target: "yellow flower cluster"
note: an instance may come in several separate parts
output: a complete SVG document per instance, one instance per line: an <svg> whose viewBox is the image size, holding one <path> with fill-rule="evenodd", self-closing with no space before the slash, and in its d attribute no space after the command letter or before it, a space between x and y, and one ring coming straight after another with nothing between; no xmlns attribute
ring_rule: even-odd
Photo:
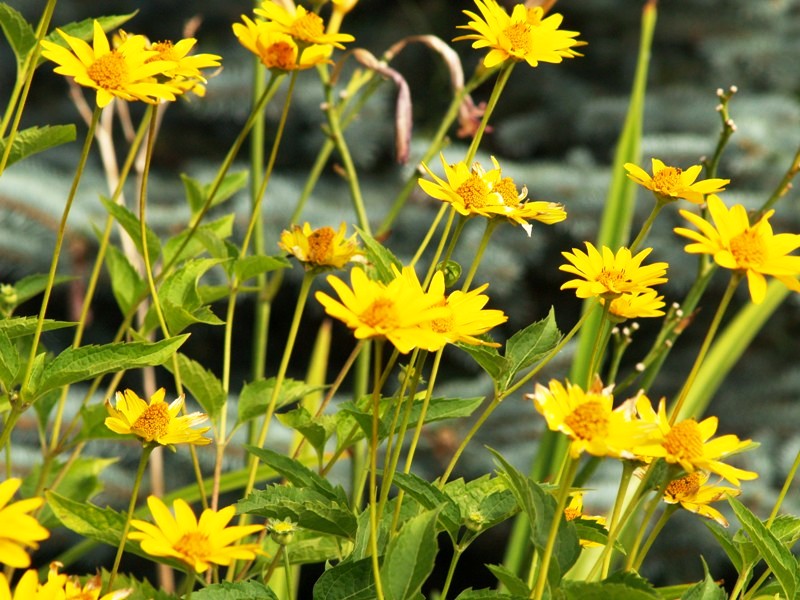
<svg viewBox="0 0 800 600"><path fill-rule="evenodd" d="M122 600L130 595L134 590L126 589L111 591L101 596L102 588L101 576L99 574L88 578L83 586L77 577L59 573L62 564L54 561L50 566L47 581L43 583L39 582L37 571L32 569L25 572L18 582L12 595L9 583L4 574L0 572L0 600Z"/></svg>
<svg viewBox="0 0 800 600"><path fill-rule="evenodd" d="M361 253L354 235L346 239L346 226L343 222L337 232L327 226L314 229L307 222L301 227L296 225L290 230L284 230L281 234L278 245L281 249L297 258L309 270L317 268L328 268L341 269L349 262L361 259Z"/></svg>

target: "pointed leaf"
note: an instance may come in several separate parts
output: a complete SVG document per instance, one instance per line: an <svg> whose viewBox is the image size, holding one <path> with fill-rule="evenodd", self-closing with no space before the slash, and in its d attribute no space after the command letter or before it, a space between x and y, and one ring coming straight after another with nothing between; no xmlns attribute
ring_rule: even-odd
<svg viewBox="0 0 800 600"><path fill-rule="evenodd" d="M308 468L296 460L284 455L265 448L259 448L245 444L245 449L266 464L270 466L294 486L298 488L312 490L329 499L344 504L348 502L345 492L340 486L336 488L326 479Z"/></svg>
<svg viewBox="0 0 800 600"><path fill-rule="evenodd" d="M3 331L11 339L31 335L35 332L37 321L37 317L13 317L9 319L0 320L0 331ZM43 331L50 331L70 327L74 327L77 323L71 322L45 319L43 325Z"/></svg>
<svg viewBox="0 0 800 600"><path fill-rule="evenodd" d="M131 238L140 255L144 253L141 239L140 222L137 216L125 207L114 202L102 196L100 199L106 210L122 227ZM148 253L151 261L156 261L160 255L161 251L161 245L157 235L146 225L145 235Z"/></svg>
<svg viewBox="0 0 800 600"><path fill-rule="evenodd" d="M399 531L389 544L381 568L381 579L384 585L385 596L387 600L410 600L418 598L422 586L432 571L438 549L435 526L439 509L425 511L405 522Z"/></svg>
<svg viewBox="0 0 800 600"><path fill-rule="evenodd" d="M262 583L250 580L252 581L228 582L224 582L210 585L198 591L192 593L192 598L199 600L251 600L255 598L262 600L279 600L273 591Z"/></svg>
<svg viewBox="0 0 800 600"><path fill-rule="evenodd" d="M474 345L461 343L457 343L456 346L471 356L478 364L491 378L495 383L499 383L503 377L503 375L509 371L510 363L508 359L500 355L497 348L481 345Z"/></svg>
<svg viewBox="0 0 800 600"><path fill-rule="evenodd" d="M341 563L325 571L319 578L314 586L313 593L313 600L375 600L376 595L371 557L354 561L349 561Z"/></svg>
<svg viewBox="0 0 800 600"><path fill-rule="evenodd" d="M10 165L32 155L63 144L74 141L76 137L75 125L52 125L54 126L33 127L17 132L14 138L7 165ZM0 143L0 155L6 151L7 139L2 139Z"/></svg>
<svg viewBox="0 0 800 600"><path fill-rule="evenodd" d="M321 415L317 417L312 416L306 409L301 406L296 409L276 415L279 421L284 425L299 432L308 442L316 452L319 457L322 457L327 442L336 431L336 418L332 415Z"/></svg>
<svg viewBox="0 0 800 600"><path fill-rule="evenodd" d="M225 240L232 235L235 215L230 214L199 226L193 235L189 238L190 230L185 230L170 238L163 246L164 261L169 263L179 260L186 260L197 256L207 249L207 241L213 238ZM238 256L238 250L234 253ZM180 255L176 256L179 251Z"/></svg>
<svg viewBox="0 0 800 600"><path fill-rule="evenodd" d="M242 283L243 282L258 275L280 269L288 268L292 265L285 257L279 256L269 256L260 255L256 256L249 256L237 259L234 263L234 272Z"/></svg>
<svg viewBox="0 0 800 600"><path fill-rule="evenodd" d="M531 590L528 585L508 569L502 565L488 565L487 563L486 567L511 594L524 598L528 598L531 594Z"/></svg>
<svg viewBox="0 0 800 600"><path fill-rule="evenodd" d="M0 328L0 382L6 390L10 390L14 389L16 380L20 367L20 357L15 345L11 341L7 334Z"/></svg>
<svg viewBox="0 0 800 600"><path fill-rule="evenodd" d="M2 27L6 39L9 43L16 57L18 74L22 71L24 62L28 55L34 47L36 43L36 36L33 29L20 13L5 3L0 3L0 27Z"/></svg>
<svg viewBox="0 0 800 600"><path fill-rule="evenodd" d="M124 254L114 246L109 246L106 256L107 265L111 282L112 293L123 315L131 311L139 299L147 289L146 283Z"/></svg>
<svg viewBox="0 0 800 600"><path fill-rule="evenodd" d="M714 521L710 520L703 520L703 523L714 536L722 549L723 549L738 573L741 573L743 568L742 557L739 546L731 539L731 536L726 529Z"/></svg>
<svg viewBox="0 0 800 600"><path fill-rule="evenodd" d="M238 415L237 424L242 424L252 419L265 414L271 400L275 383L275 378L257 380L246 384L241 392L238 404ZM276 409L300 400L308 394L324 388L320 386L310 386L301 381L290 379L285 379L282 384L276 401Z"/></svg>
<svg viewBox="0 0 800 600"><path fill-rule="evenodd" d="M690 588L680 596L680 600L726 600L728 596L724 589L712 578L709 572L707 565L703 559L704 575L704 579L700 582Z"/></svg>
<svg viewBox="0 0 800 600"><path fill-rule="evenodd" d="M43 292L47 285L48 275L42 274L34 274L22 278L13 285L17 295L17 300L16 304L19 305L28 300ZM63 275L55 276L54 285L58 285L75 279L75 277Z"/></svg>
<svg viewBox="0 0 800 600"><path fill-rule="evenodd" d="M355 228L364 244L366 257L369 264L374 270L379 281L386 283L392 281L395 277L392 266L396 267L398 270L402 270L402 262L388 249L366 232L356 227Z"/></svg>
<svg viewBox="0 0 800 600"><path fill-rule="evenodd" d="M187 199L193 215L198 213L202 209L206 202L212 189L213 181L207 184L203 184L186 174L181 174L180 176L184 184ZM209 208L219 205L230 198L237 192L247 185L249 173L245 170L232 173L225 176L216 191Z"/></svg>
<svg viewBox="0 0 800 600"><path fill-rule="evenodd" d="M220 380L211 371L206 369L199 363L181 353L177 353L178 366L183 384L188 390L192 398L196 400L210 419L216 418L224 405L227 395ZM173 366L171 361L167 361L164 366L169 371L174 374Z"/></svg>
<svg viewBox="0 0 800 600"><path fill-rule="evenodd" d="M554 312L552 307L546 318L530 325L512 336L506 343L506 359L509 365L504 373L502 389L506 389L511 384L518 373L542 358L556 347L561 338L561 334L556 325Z"/></svg>
<svg viewBox="0 0 800 600"><path fill-rule="evenodd" d="M456 597L456 600L527 600L528 596L526 595L522 596L510 594L491 589L487 589L473 590L472 588L465 590Z"/></svg>
<svg viewBox="0 0 800 600"><path fill-rule="evenodd" d="M457 506L445 493L429 482L416 475L396 472L393 479L395 485L410 497L418 502L422 507L430 510L439 509L439 520L454 542L457 541L457 535L461 525L461 516Z"/></svg>

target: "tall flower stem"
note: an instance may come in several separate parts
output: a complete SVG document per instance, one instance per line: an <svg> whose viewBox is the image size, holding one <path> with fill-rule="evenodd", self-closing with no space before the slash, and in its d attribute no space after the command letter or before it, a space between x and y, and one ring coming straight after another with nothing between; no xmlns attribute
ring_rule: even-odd
<svg viewBox="0 0 800 600"><path fill-rule="evenodd" d="M632 255L636 253L639 247L645 240L656 218L666 203L656 199L656 203L651 212L642 226L637 236L631 244L629 248Z"/></svg>
<svg viewBox="0 0 800 600"><path fill-rule="evenodd" d="M611 326L609 319L610 306L612 301L609 298L604 300L601 321L594 344L587 374L586 390L592 385L595 375L600 370L600 366L610 334Z"/></svg>
<svg viewBox="0 0 800 600"><path fill-rule="evenodd" d="M626 570L638 569L643 559L643 555L640 560L640 553L641 545L650 522L662 500L665 491L671 479L668 476L658 487L657 493L650 499L646 508L641 522L635 538L627 556L626 566ZM659 526L662 527L667 522L666 521ZM657 530L654 535L658 535ZM607 575L607 570L603 575ZM648 544L647 549L650 549Z"/></svg>
<svg viewBox="0 0 800 600"><path fill-rule="evenodd" d="M635 555L635 559L632 563L631 568L638 571L640 568L645 558L656 539L667 523L672 515L677 509L679 505L675 504L669 504L659 518L659 519L652 528L645 542L639 551Z"/></svg>
<svg viewBox="0 0 800 600"><path fill-rule="evenodd" d="M793 463L787 475L781 490L770 514L767 524L767 528L771 527L790 488L800 464L800 450L796 455Z"/></svg>
<svg viewBox="0 0 800 600"><path fill-rule="evenodd" d="M377 600L384 600L384 595L381 578L378 542L378 528L377 469L377 460L379 437L380 411L381 369L383 344L383 340L376 340L374 362L374 384L372 396L372 427L369 451L369 507L370 529L370 552Z"/></svg>
<svg viewBox="0 0 800 600"><path fill-rule="evenodd" d="M502 67L488 101L480 124L474 136L464 161L468 165L473 161L481 142L490 118L495 108L503 90L508 81L514 66L516 63L513 61L508 61L506 65Z"/></svg>
<svg viewBox="0 0 800 600"><path fill-rule="evenodd" d="M143 445L142 451L131 491L131 495L121 539L115 557L112 569L110 573L107 585L107 589L111 590L117 574L130 528L130 523L137 503L138 495L141 483L148 461L150 455L157 446L156 444L148 443Z"/></svg>
<svg viewBox="0 0 800 600"><path fill-rule="evenodd" d="M464 292L468 291L473 280L484 253L491 238L493 232L500 222L499 219L492 218L487 219L485 229L469 270L465 278L462 288Z"/></svg>
<svg viewBox="0 0 800 600"><path fill-rule="evenodd" d="M609 523L609 531L617 529L619 523L620 517L625 500L632 475L635 469L635 464L631 461L626 460L622 462L623 469ZM612 552L606 553L606 558L603 564L603 568L604 572L608 572L611 560Z"/></svg>
<svg viewBox="0 0 800 600"><path fill-rule="evenodd" d="M729 283L721 299L716 312L710 325L692 368L676 401L671 409L670 416L670 425L674 424L682 410L684 402L691 388L714 338L724 315L738 285L743 276L739 271L733 271ZM690 406L689 415L692 412Z"/></svg>

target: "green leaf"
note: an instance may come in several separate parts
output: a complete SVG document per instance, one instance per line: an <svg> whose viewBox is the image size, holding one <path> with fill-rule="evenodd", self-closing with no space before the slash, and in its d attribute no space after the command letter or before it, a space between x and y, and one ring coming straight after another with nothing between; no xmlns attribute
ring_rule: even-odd
<svg viewBox="0 0 800 600"><path fill-rule="evenodd" d="M280 269L291 268L291 264L285 257L279 256L271 256L259 255L257 256L249 256L237 259L234 263L233 270L240 281L243 282L258 275Z"/></svg>
<svg viewBox="0 0 800 600"><path fill-rule="evenodd" d="M499 383L503 374L509 370L509 361L499 353L497 348L481 345L475 345L462 343L458 342L456 346L471 356L477 363L491 378L494 382Z"/></svg>
<svg viewBox="0 0 800 600"><path fill-rule="evenodd" d="M511 594L525 598L529 598L531 593L529 586L516 575L502 565L491 565L487 564L486 567Z"/></svg>
<svg viewBox="0 0 800 600"><path fill-rule="evenodd" d="M139 367L160 365L173 355L189 336L183 335L161 340L155 343L145 342L112 343L98 346L93 345L66 349L51 362L45 366L37 387L29 392L35 398L55 388L90 379L107 373Z"/></svg>
<svg viewBox="0 0 800 600"><path fill-rule="evenodd" d="M418 598L422 586L432 571L438 549L436 538L435 524L439 513L438 508L421 513L405 522L398 533L390 541L380 569L386 600L410 600Z"/></svg>
<svg viewBox="0 0 800 600"><path fill-rule="evenodd" d="M13 317L9 319L0 320L0 331L2 331L11 339L31 335L35 332L37 321L37 317ZM73 327L77 324L72 322L44 319L42 331L49 331L69 327Z"/></svg>
<svg viewBox="0 0 800 600"><path fill-rule="evenodd" d="M729 497L728 501L742 526L768 566L773 571L787 598L794 598L798 588L798 568L797 561L790 551L781 542L754 514L735 498Z"/></svg>
<svg viewBox="0 0 800 600"><path fill-rule="evenodd" d="M376 275L377 280L383 283L387 283L391 281L396 277L392 267L395 267L398 271L402 271L402 263L391 251L376 240L368 233L355 226L355 228L364 244L366 257L369 264L374 271Z"/></svg>
<svg viewBox="0 0 800 600"><path fill-rule="evenodd" d="M85 537L113 546L118 546L121 539L126 519L124 515L110 508L102 509L90 503L77 501L52 491L45 492L47 503L55 515L65 527ZM128 541L125 549L143 555L137 544Z"/></svg>
<svg viewBox="0 0 800 600"><path fill-rule="evenodd" d="M36 36L33 29L20 13L5 3L0 3L0 27L2 27L4 34L12 49L16 58L18 76L22 72L25 60L36 44Z"/></svg>
<svg viewBox="0 0 800 600"><path fill-rule="evenodd" d="M163 251L164 255L164 262L172 263L178 260L184 260L195 257L203 252L211 239L226 239L232 235L235 215L230 214L199 226L190 239L190 229L182 231L168 240L164 245Z"/></svg>
<svg viewBox="0 0 800 600"><path fill-rule="evenodd" d="M108 247L106 258L107 265L111 281L112 292L122 314L126 315L131 310L147 289L147 284L139 274L122 251L112 245Z"/></svg>
<svg viewBox="0 0 800 600"><path fill-rule="evenodd" d="M660 596L655 593L650 593L634 587L630 587L622 583L590 582L592 583L565 580L563 584L563 590L566 600L660 600Z"/></svg>
<svg viewBox="0 0 800 600"><path fill-rule="evenodd" d="M245 445L246 450L271 467L297 488L308 489L316 492L330 500L346 505L348 500L345 492L340 486L334 487L328 480L302 464L298 461L287 456L268 449Z"/></svg>
<svg viewBox="0 0 800 600"><path fill-rule="evenodd" d="M7 334L0 328L0 382L6 390L10 390L14 389L16 380L20 367L20 358L16 347L11 341Z"/></svg>
<svg viewBox="0 0 800 600"><path fill-rule="evenodd" d="M181 353L177 353L177 362L183 384L209 417L213 419L217 417L225 403L227 395L220 380L211 371L206 369L199 363L189 358ZM167 361L164 366L169 372L174 374L172 361Z"/></svg>
<svg viewBox="0 0 800 600"><path fill-rule="evenodd" d="M453 541L457 542L457 535L462 523L461 515L457 505L445 493L429 482L416 475L396 472L393 479L395 485L424 508L430 510L435 509L439 510L439 521L450 536Z"/></svg>
<svg viewBox="0 0 800 600"><path fill-rule="evenodd" d="M162 304L162 309L169 331L174 334L182 332L188 327L194 324L201 323L215 326L224 325L224 322L207 306L200 306L190 311L180 305L175 305L167 301ZM154 320L149 318L147 321L148 330L153 328L155 324ZM150 312L148 317L154 313Z"/></svg>
<svg viewBox="0 0 800 600"><path fill-rule="evenodd" d="M355 536L357 529L357 521L351 510L346 506L333 501L327 496L313 490L276 485L271 485L262 490L255 490L248 496L237 503L239 513L247 513L275 519L290 519L301 527L315 532L334 535L342 538L351 539Z"/></svg>
<svg viewBox="0 0 800 600"><path fill-rule="evenodd" d="M42 274L34 274L22 278L13 285L17 295L17 306L43 292L47 285L48 275ZM71 276L60 275L55 277L53 286L76 279Z"/></svg>
<svg viewBox="0 0 800 600"><path fill-rule="evenodd" d="M267 379L261 379L245 384L241 392L238 403L238 415L237 424L241 424L265 414L272 396L276 378L272 377ZM291 403L299 401L308 394L325 388L321 386L310 386L301 381L285 378L279 392L275 408L278 409Z"/></svg>
<svg viewBox="0 0 800 600"><path fill-rule="evenodd" d="M729 597L724 590L720 586L710 575L707 565L703 559L704 576L703 580L690 588L680 596L680 600L725 600Z"/></svg>
<svg viewBox="0 0 800 600"><path fill-rule="evenodd" d="M297 431L305 437L314 449L319 457L322 457L327 442L336 430L336 418L332 415L321 415L317 417L312 416L307 410L301 406L293 410L276 415L279 421L285 426Z"/></svg>
<svg viewBox="0 0 800 600"><path fill-rule="evenodd" d="M192 597L198 600L251 600L255 598L266 600L279 600L273 591L262 583L255 581L241 581L236 583L224 582L210 585L196 592L192 592Z"/></svg>
<svg viewBox="0 0 800 600"><path fill-rule="evenodd" d="M313 600L375 600L376 595L371 558L365 558L360 560L343 562L325 571L319 578L313 588Z"/></svg>
<svg viewBox="0 0 800 600"><path fill-rule="evenodd" d="M181 174L180 177L183 182L187 200L193 215L198 214L205 204L211 191L213 183L203 184L186 174ZM247 184L248 178L248 171L240 171L226 175L220 184L209 207L210 208L219 205L230 198Z"/></svg>
<svg viewBox="0 0 800 600"><path fill-rule="evenodd" d="M507 367L503 374L501 389L506 390L518 373L541 359L556 347L561 338L561 334L556 326L554 310L551 308L546 318L530 325L514 334L506 343L506 355Z"/></svg>
<svg viewBox="0 0 800 600"><path fill-rule="evenodd" d="M528 596L513 595L491 589L472 590L472 588L465 590L456 597L456 600L527 600Z"/></svg>
<svg viewBox="0 0 800 600"><path fill-rule="evenodd" d="M141 237L140 222L137 216L127 208L104 197L99 198L107 211L122 227L131 238L140 255L143 255L143 249ZM161 254L161 244L159 238L146 224L145 234L147 249L151 262L155 262Z"/></svg>
<svg viewBox="0 0 800 600"><path fill-rule="evenodd" d="M43 151L76 140L76 130L74 125L50 125L41 127L32 127L18 132L14 138L7 165L10 165L32 155ZM0 140L0 155L6 151L7 139Z"/></svg>

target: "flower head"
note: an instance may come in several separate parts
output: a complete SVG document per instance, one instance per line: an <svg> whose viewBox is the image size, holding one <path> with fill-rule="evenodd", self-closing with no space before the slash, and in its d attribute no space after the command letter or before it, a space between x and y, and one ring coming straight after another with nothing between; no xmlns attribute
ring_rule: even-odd
<svg viewBox="0 0 800 600"><path fill-rule="evenodd" d="M701 471L695 471L669 483L664 493L663 500L670 504L680 504L683 508L697 514L712 519L724 527L728 527L729 523L721 513L709 504L722 500L730 496L736 496L741 493L741 489L708 484L709 474Z"/></svg>
<svg viewBox="0 0 800 600"><path fill-rule="evenodd" d="M699 165L695 165L683 170L677 167L667 166L658 159L652 158L652 177L645 171L637 165L630 163L624 165L628 177L638 184L652 191L660 202L668 202L683 198L695 204L703 203L706 195L722 191L731 180L714 178L700 181L695 181L703 168Z"/></svg>
<svg viewBox="0 0 800 600"><path fill-rule="evenodd" d="M271 27L294 38L299 44L327 44L340 49L344 49L343 43L351 42L355 39L352 35L339 33L325 33L324 22L320 16L307 10L303 6L297 5L293 13L272 0L263 0L259 8L253 9L256 14L267 19Z"/></svg>
<svg viewBox="0 0 800 600"><path fill-rule="evenodd" d="M425 192L434 198L450 203L459 214L466 216L480 215L486 217L491 217L501 211L504 205L502 195L494 188L501 181L501 172L498 167L487 172L476 162L470 167L463 161L451 165L446 162L443 154L439 154L447 181L435 175L423 162L422 166L434 180L419 179L418 183Z"/></svg>
<svg viewBox="0 0 800 600"><path fill-rule="evenodd" d="M329 44L317 44L305 45L301 48L292 36L271 26L268 22L252 20L242 14L243 23L233 23L233 31L242 46L258 57L262 64L268 69L280 72L308 69L322 63L330 62L330 56L332 48Z"/></svg>
<svg viewBox="0 0 800 600"><path fill-rule="evenodd" d="M649 287L667 282L665 275L668 265L664 261L643 266L642 261L652 252L651 248L645 249L633 256L628 248L622 247L614 254L610 248L602 246L602 254L589 242L585 242L587 253L575 248L572 252L561 252L570 264L560 265L560 270L577 275L581 278L568 281L561 286L561 290L574 288L578 298L600 297L606 299L613 299L622 295L648 291Z"/></svg>
<svg viewBox="0 0 800 600"><path fill-rule="evenodd" d="M610 300L609 312L609 316L616 321L621 322L630 319L646 318L663 316L664 312L660 309L666 305L663 301L663 296L658 295L655 290L649 289L642 292L626 293ZM600 300L603 305L609 301L601 297Z"/></svg>
<svg viewBox="0 0 800 600"><path fill-rule="evenodd" d="M573 48L584 44L575 39L579 32L558 29L563 19L562 15L556 13L545 18L541 7L526 8L524 4L517 4L510 15L494 0L474 0L480 14L470 11L462 11L472 20L457 28L471 30L475 32L455 38L454 40L473 40L472 47L477 49L488 48L489 50L483 61L485 68L491 68L509 59L517 62L524 61L534 68L539 62L560 63L565 58L580 56Z"/></svg>
<svg viewBox="0 0 800 600"><path fill-rule="evenodd" d="M698 231L680 227L673 229L676 233L694 241L685 247L686 252L712 255L718 265L746 275L752 301L757 304L763 301L766 291L766 275L773 276L793 291L800 291L800 256L789 255L800 246L800 234L774 234L768 219L775 213L771 210L765 213L755 224L751 225L745 208L739 203L728 210L718 195L711 195L707 200L712 223L686 210L680 210L681 215L700 230Z"/></svg>
<svg viewBox="0 0 800 600"><path fill-rule="evenodd" d="M22 483L20 479L11 478L0 483L0 540L0 563L13 568L26 568L31 564L26 548L37 549L39 542L49 537L49 531L38 523L36 519L28 513L38 509L44 502L43 498L33 498L10 502Z"/></svg>
<svg viewBox="0 0 800 600"><path fill-rule="evenodd" d="M52 600L53 594L47 595L40 593L40 587L38 579L38 574L36 570L30 569L25 572L17 583L12 597L11 588L5 574L0 570L0 600Z"/></svg>
<svg viewBox="0 0 800 600"><path fill-rule="evenodd" d="M81 585L79 578L75 576L69 576L58 572L63 565L59 562L51 562L47 581L39 587L39 598L66 600L122 600L128 597L133 591L132 589L123 589L110 592L100 597L103 586L100 574L87 578L85 585Z"/></svg>
<svg viewBox="0 0 800 600"><path fill-rule="evenodd" d="M355 234L349 238L345 238L346 226L343 222L338 231L326 226L312 230L311 225L307 222L301 227L294 225L291 230L284 230L281 234L278 244L280 248L294 256L305 265L307 269L322 267L327 267L340 269L348 262L361 256Z"/></svg>
<svg viewBox="0 0 800 600"><path fill-rule="evenodd" d="M106 399L106 406L109 416L105 420L105 425L117 434L132 434L141 439L143 443L156 443L160 445L188 444L197 445L209 444L211 440L202 436L211 427L192 428L207 419L207 415L197 412L179 416L184 403L184 396L182 395L168 405L165 401L165 389L161 388L146 402L130 389L115 394L116 408Z"/></svg>
<svg viewBox="0 0 800 600"><path fill-rule="evenodd" d="M185 93L190 91L200 96L205 96L205 84L207 80L201 70L220 66L221 56L208 53L190 54L196 43L196 38L186 38L175 42L165 40L149 44L147 49L158 53L150 61L160 60L174 62L175 66L164 74L170 77L170 83Z"/></svg>
<svg viewBox="0 0 800 600"><path fill-rule="evenodd" d="M228 566L235 560L252 560L261 551L258 544L237 543L240 539L264 529L263 525L227 526L236 513L235 506L229 506L218 511L211 509L204 510L198 520L189 505L183 499L176 499L173 503L174 516L160 499L154 496L148 496L147 503L156 524L134 519L130 525L139 531L130 532L129 539L140 541L142 550L152 556L174 558L184 563L199 573L205 572L212 564Z"/></svg>
<svg viewBox="0 0 800 600"><path fill-rule="evenodd" d="M686 419L671 425L667 416L664 399L659 403L658 414L654 411L649 399L641 394L636 403L636 409L643 421L654 424L658 428L659 436L652 442L635 449L637 455L647 458L664 458L669 464L676 464L689 473L701 470L717 474L738 486L741 480L751 480L758 477L757 473L740 469L724 463L720 459L753 447L752 440L740 440L737 435L730 434L713 438L718 426L718 418L711 416L699 422L692 418Z"/></svg>
<svg viewBox="0 0 800 600"><path fill-rule="evenodd" d="M439 318L446 318L450 314L448 308L438 305L440 299L422 290L413 268L405 267L401 273L395 271L395 278L387 284L369 279L362 269L356 268L351 270L351 287L337 277L329 275L327 280L339 297L339 301L318 290L315 296L324 307L328 315L340 320L353 330L356 339L383 338L388 340L401 352L405 354L416 347L432 351L438 350L446 344L448 338L430 328L430 323Z"/></svg>
<svg viewBox="0 0 800 600"><path fill-rule="evenodd" d="M627 458L633 458L632 450L650 438L652 426L635 419L629 403L625 403L617 409L613 409L613 396L608 389L603 389L598 383L587 391L568 382L565 386L556 380L552 380L547 388L540 384L536 384L535 393L526 396L532 400L537 411L544 416L550 430L562 432L572 440L570 444L570 455L575 458L585 451L595 456L607 456Z"/></svg>
<svg viewBox="0 0 800 600"><path fill-rule="evenodd" d="M563 221L567 216L562 204L544 201L525 201L528 192L525 186L519 191L512 177L502 177L494 186L494 190L501 195L503 205L495 211L497 215L505 217L512 222L521 226L530 237L532 229L529 221L537 221L546 224L553 224ZM496 169L501 169L498 163L493 157L492 160Z"/></svg>
<svg viewBox="0 0 800 600"><path fill-rule="evenodd" d="M181 90L171 84L158 82L154 77L168 73L177 67L175 61L157 60L157 51L146 49L147 39L140 35L130 35L116 48L112 49L100 23L94 20L93 46L78 38L57 30L69 48L47 40L41 42L43 47L42 56L58 64L54 72L73 78L76 83L96 90L96 102L98 107L105 107L116 97L128 101L140 101L155 103L161 100L174 101Z"/></svg>

